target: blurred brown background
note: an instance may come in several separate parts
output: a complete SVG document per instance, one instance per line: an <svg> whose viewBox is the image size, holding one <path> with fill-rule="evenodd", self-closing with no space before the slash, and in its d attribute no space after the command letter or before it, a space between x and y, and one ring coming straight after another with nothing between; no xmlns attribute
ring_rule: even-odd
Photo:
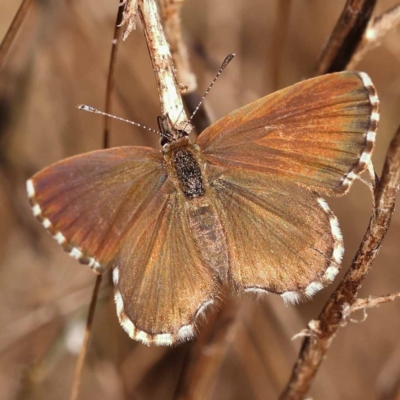
<svg viewBox="0 0 400 400"><path fill-rule="evenodd" d="M33 218L25 193L25 180L44 166L65 157L99 148L102 144L102 117L78 111L76 105L84 103L103 109L108 64L118 0L35 0L0 74L0 399L68 399L75 364L94 280L92 272L69 257ZM246 103L312 75L321 50L346 1L300 0L187 0L183 10L183 27L201 92L207 87L223 58L231 51L237 56L206 100L214 119ZM218 323L222 338L217 346L202 347L202 351L220 351L219 364L211 371L201 371L200 376L206 383L197 393L196 399L275 399L285 385L301 344L301 339L291 340L312 318L316 318L354 256L369 221L371 198L368 187L357 181L345 198L327 200L340 219L346 249L342 272L335 282L307 304L285 307L280 297L271 295L259 300L249 296L210 320ZM193 343L170 349L143 346L129 339L117 322L109 279L104 279L82 384L81 399L175 399ZM368 311L368 317L363 323L349 323L339 331L321 368L310 394L314 399L334 400L341 399L400 399L400 302L394 302ZM155 82L141 28L137 28L119 48L113 108L114 113L155 128L159 107ZM357 68L370 74L381 99L381 121L373 160L379 176L390 139L400 123L400 32L398 28L387 36L382 46L370 52ZM400 289L400 214L397 210L381 251L360 293L360 297L388 294ZM113 120L111 146L126 144L158 146L158 138L153 134ZM0 0L0 39L4 35L21 1ZM390 0L378 0L374 15L379 15L398 2Z"/></svg>

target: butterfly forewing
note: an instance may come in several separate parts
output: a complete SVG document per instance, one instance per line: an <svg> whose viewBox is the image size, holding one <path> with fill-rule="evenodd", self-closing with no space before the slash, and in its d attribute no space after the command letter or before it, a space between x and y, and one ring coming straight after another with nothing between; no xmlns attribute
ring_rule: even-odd
<svg viewBox="0 0 400 400"><path fill-rule="evenodd" d="M160 190L167 178L162 162L162 155L154 149L135 147L121 147L97 151L69 158L44 169L32 177L27 184L28 193L34 214L63 248L80 261L89 265L98 272L104 271L113 260L127 231L139 216L143 213L148 202Z"/></svg>
<svg viewBox="0 0 400 400"><path fill-rule="evenodd" d="M198 144L203 148L207 161L225 167L263 171L277 178L291 181L309 187L326 194L344 194L356 176L365 169L373 147L378 118L378 99L371 81L366 73L342 72L323 76L301 82L263 98L235 111L219 120L203 132L198 139Z"/></svg>
<svg viewBox="0 0 400 400"><path fill-rule="evenodd" d="M277 180L267 174L253 171L224 169L213 166L209 169L211 190L215 193L215 203L226 232L230 264L230 275L237 287L246 291L266 291L281 294L284 299L295 302L304 297L310 297L329 283L337 274L343 251L342 237L335 217L326 204L319 196L293 183L283 180Z"/></svg>
<svg viewBox="0 0 400 400"><path fill-rule="evenodd" d="M203 261L192 237L185 214L183 199L177 193L163 195L162 190L148 205L146 214L141 216L124 241L114 269L114 282L116 289L117 312L122 325L130 336L145 343L170 344L189 339L194 335L196 317L209 305L214 302L219 289L216 278Z"/></svg>

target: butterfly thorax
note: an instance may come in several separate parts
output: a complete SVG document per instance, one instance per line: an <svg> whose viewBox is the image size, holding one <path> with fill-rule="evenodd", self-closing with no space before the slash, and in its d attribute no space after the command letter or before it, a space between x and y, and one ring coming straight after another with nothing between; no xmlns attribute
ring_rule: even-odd
<svg viewBox="0 0 400 400"><path fill-rule="evenodd" d="M177 187L177 190L181 190L186 198L191 199L205 195L205 188L202 170L200 166L201 162L201 158L200 149L195 145L190 145L188 137L184 137L174 142L170 143L163 148L164 157L167 167L168 175Z"/></svg>

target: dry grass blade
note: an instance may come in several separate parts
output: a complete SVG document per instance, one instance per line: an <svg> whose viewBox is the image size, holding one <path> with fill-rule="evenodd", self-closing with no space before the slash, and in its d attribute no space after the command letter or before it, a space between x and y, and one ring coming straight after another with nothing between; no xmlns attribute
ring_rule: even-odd
<svg viewBox="0 0 400 400"><path fill-rule="evenodd" d="M27 14L32 3L32 0L23 0L9 28L0 46L0 68L2 67L6 59L7 55L14 40Z"/></svg>
<svg viewBox="0 0 400 400"><path fill-rule="evenodd" d="M357 65L365 56L371 50L381 45L383 40L387 34L393 31L400 23L400 5L397 5L371 21L366 31L363 39L349 64L348 63L347 69L354 69Z"/></svg>
<svg viewBox="0 0 400 400"><path fill-rule="evenodd" d="M314 335L305 339L297 361L293 369L291 378L280 397L281 400L291 400L302 399L309 389L321 363L332 341L335 334L347 315L344 311L348 306L352 306L356 300L356 296L363 280L369 272L373 262L377 255L382 244L385 235L389 227L395 204L396 195L398 191L400 182L400 126L392 141L386 157L385 165L382 174L381 180L377 187L375 194L376 207L372 211L369 226L357 253L348 271L338 287L328 301L319 317Z"/></svg>
<svg viewBox="0 0 400 400"><path fill-rule="evenodd" d="M322 74L341 71L345 69L347 65L350 61L357 47L361 40L366 29L377 0L347 0L345 7L332 33L321 54L317 69L317 74Z"/></svg>
<svg viewBox="0 0 400 400"><path fill-rule="evenodd" d="M77 400L79 395L79 390L82 374L83 369L88 347L88 343L90 338L96 308L96 304L100 287L102 280L102 275L97 275L96 280L90 305L88 314L85 334L82 345L80 353L77 361L74 380L71 393L70 400Z"/></svg>
<svg viewBox="0 0 400 400"><path fill-rule="evenodd" d="M120 33L122 29L121 22L122 24L123 17L125 10L126 3L120 3L118 10L114 32L111 51L107 82L106 94L105 109L105 113L111 113L111 100L114 87L115 83L115 79L114 75L115 71L115 66L117 58L117 52L118 50ZM109 117L105 116L104 121L104 126L103 147L108 149L109 145L110 127L111 121Z"/></svg>

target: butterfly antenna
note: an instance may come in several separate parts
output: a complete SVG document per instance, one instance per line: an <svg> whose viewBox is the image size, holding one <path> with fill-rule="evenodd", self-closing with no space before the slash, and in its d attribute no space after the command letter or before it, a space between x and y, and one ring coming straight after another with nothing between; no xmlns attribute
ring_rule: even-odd
<svg viewBox="0 0 400 400"><path fill-rule="evenodd" d="M102 115L107 116L111 118L126 122L141 128L146 129L159 135L163 137L164 135L160 132L148 127L132 121L107 113L101 111L93 107L86 105L81 105L77 106L78 109L93 113Z"/></svg>
<svg viewBox="0 0 400 400"><path fill-rule="evenodd" d="M201 106L204 100L218 79L219 77L227 66L232 60L235 56L235 54L233 53L227 56L224 60L222 64L215 77L202 97L199 103L190 117L186 123L186 124L183 129L184 130L190 123L197 112Z"/></svg>

